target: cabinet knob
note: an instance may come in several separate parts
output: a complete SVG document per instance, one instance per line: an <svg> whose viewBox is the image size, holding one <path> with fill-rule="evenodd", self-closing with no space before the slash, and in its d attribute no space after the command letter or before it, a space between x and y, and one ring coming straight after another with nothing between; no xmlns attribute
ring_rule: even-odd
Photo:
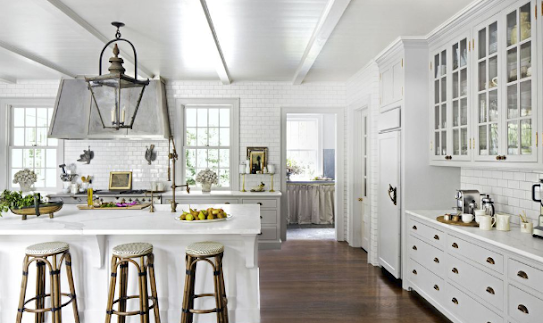
<svg viewBox="0 0 543 323"><path fill-rule="evenodd" d="M456 298L452 298L452 302L457 305L458 305L459 302L458 301Z"/></svg>
<svg viewBox="0 0 543 323"><path fill-rule="evenodd" d="M230 202L226 202L223 204L230 204Z"/></svg>
<svg viewBox="0 0 543 323"><path fill-rule="evenodd" d="M262 206L262 203L261 202L257 202L258 205Z"/></svg>
<svg viewBox="0 0 543 323"><path fill-rule="evenodd" d="M486 262L492 265L496 264L494 263L496 262L492 259L494 258L488 257L486 260Z"/></svg>
<svg viewBox="0 0 543 323"><path fill-rule="evenodd" d="M434 261L435 263L439 263L440 262L438 258L436 257L435 256Z"/></svg>
<svg viewBox="0 0 543 323"><path fill-rule="evenodd" d="M417 249L417 247L415 245L411 248L416 251Z"/></svg>
<svg viewBox="0 0 543 323"><path fill-rule="evenodd" d="M263 217L264 216L260 215L260 219L263 219Z"/></svg>
<svg viewBox="0 0 543 323"><path fill-rule="evenodd" d="M454 274L458 274L459 272L457 268L453 268L452 271Z"/></svg>
<svg viewBox="0 0 543 323"><path fill-rule="evenodd" d="M261 232L259 233L258 234L258 235L262 235L264 233Z"/></svg>
<svg viewBox="0 0 543 323"><path fill-rule="evenodd" d="M417 226L415 225L413 225L412 229L415 230L417 230Z"/></svg>
<svg viewBox="0 0 543 323"><path fill-rule="evenodd" d="M435 235L434 236L435 241L436 240L440 240L439 236L437 234Z"/></svg>
<svg viewBox="0 0 543 323"><path fill-rule="evenodd" d="M412 273L416 275L417 275L417 271L415 270L413 270Z"/></svg>
<svg viewBox="0 0 543 323"><path fill-rule="evenodd" d="M487 287L486 290L486 292L492 295L496 294L495 293L494 289L491 287Z"/></svg>
<svg viewBox="0 0 543 323"><path fill-rule="evenodd" d="M434 285L434 289L437 291L439 291L439 287L436 283L436 285Z"/></svg>
<svg viewBox="0 0 543 323"><path fill-rule="evenodd" d="M457 243L453 243L452 246L453 248L458 249L459 248Z"/></svg>
<svg viewBox="0 0 543 323"><path fill-rule="evenodd" d="M502 160L506 160L507 158L504 154L502 157Z"/></svg>
<svg viewBox="0 0 543 323"><path fill-rule="evenodd" d="M529 312L526 306L522 304L519 304L518 306L518 310L526 314L529 314Z"/></svg>
<svg viewBox="0 0 543 323"><path fill-rule="evenodd" d="M528 275L523 271L519 271L517 274L517 276L524 279L528 279Z"/></svg>
<svg viewBox="0 0 543 323"><path fill-rule="evenodd" d="M496 155L496 160L501 160L501 156L499 154L497 157Z"/></svg>

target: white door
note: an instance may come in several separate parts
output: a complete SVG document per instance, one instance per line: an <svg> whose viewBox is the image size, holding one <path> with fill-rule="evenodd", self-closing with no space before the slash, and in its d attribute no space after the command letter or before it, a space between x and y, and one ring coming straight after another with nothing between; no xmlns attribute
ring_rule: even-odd
<svg viewBox="0 0 543 323"><path fill-rule="evenodd" d="M354 117L354 124L358 126L354 130L354 150L353 154L355 162L354 175L354 190L353 213L354 211L353 222L353 246L362 247L364 250L369 251L370 245L370 208L368 194L369 196L369 166L368 162L369 144L368 128L369 124L368 119L368 108L355 110Z"/></svg>
<svg viewBox="0 0 543 323"><path fill-rule="evenodd" d="M378 138L379 146L379 169L378 192L378 244L379 264L388 271L396 278L400 278L401 270L401 228L400 205L399 197L400 195L400 178L399 174L400 162L400 131L392 131L387 133L379 134Z"/></svg>

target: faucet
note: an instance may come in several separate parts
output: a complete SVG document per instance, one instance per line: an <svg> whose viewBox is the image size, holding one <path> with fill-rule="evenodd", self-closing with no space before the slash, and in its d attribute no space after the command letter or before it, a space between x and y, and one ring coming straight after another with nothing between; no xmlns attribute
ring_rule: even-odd
<svg viewBox="0 0 543 323"><path fill-rule="evenodd" d="M188 180L184 185L176 185L175 166L176 161L178 160L179 156L176 150L175 143L172 135L169 138L169 152L168 156L169 160L168 169L168 181L172 181L172 186L171 184L172 191L171 210L172 213L176 212L176 208L178 204L176 201L175 194L176 188L182 187L186 187L187 194L190 194L190 189Z"/></svg>

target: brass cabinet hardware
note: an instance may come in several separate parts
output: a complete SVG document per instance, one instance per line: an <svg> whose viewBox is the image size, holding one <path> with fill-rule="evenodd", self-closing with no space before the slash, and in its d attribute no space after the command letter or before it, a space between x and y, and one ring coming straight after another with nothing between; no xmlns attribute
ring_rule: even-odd
<svg viewBox="0 0 543 323"><path fill-rule="evenodd" d="M458 301L456 298L452 298L452 302L457 305L458 305L459 302Z"/></svg>
<svg viewBox="0 0 543 323"><path fill-rule="evenodd" d="M518 305L518 310L526 314L529 314L529 312L526 306L525 306L521 304Z"/></svg>
<svg viewBox="0 0 543 323"><path fill-rule="evenodd" d="M417 230L417 226L415 225L413 225L412 229L415 230Z"/></svg>
<svg viewBox="0 0 543 323"><path fill-rule="evenodd" d="M225 202L225 204L230 204L230 202Z"/></svg>
<svg viewBox="0 0 543 323"><path fill-rule="evenodd" d="M507 158L507 156L503 155L502 158L502 160L506 160Z"/></svg>
<svg viewBox="0 0 543 323"><path fill-rule="evenodd" d="M417 271L415 270L413 270L412 273L416 275L417 275Z"/></svg>
<svg viewBox="0 0 543 323"><path fill-rule="evenodd" d="M416 251L417 249L417 247L415 245L411 248Z"/></svg>
<svg viewBox="0 0 543 323"><path fill-rule="evenodd" d="M448 155L447 155L443 157L447 160L452 160L452 156Z"/></svg>
<svg viewBox="0 0 543 323"><path fill-rule="evenodd" d="M535 20L537 20L537 15L538 17L537 12L537 4L535 5L534 14Z"/></svg>
<svg viewBox="0 0 543 323"><path fill-rule="evenodd" d="M404 66L404 60L402 57L401 63L402 69Z"/></svg>
<svg viewBox="0 0 543 323"><path fill-rule="evenodd" d="M488 257L486 260L487 263L494 265L495 263L496 262L492 259L494 258Z"/></svg>
<svg viewBox="0 0 543 323"><path fill-rule="evenodd" d="M527 274L523 271L522 270L518 272L517 275L519 277L525 279L529 279Z"/></svg>
<svg viewBox="0 0 543 323"><path fill-rule="evenodd" d="M358 201L361 202L363 201L363 198L358 198Z"/></svg>
<svg viewBox="0 0 543 323"><path fill-rule="evenodd" d="M453 273L458 274L459 274L459 272L457 268L453 268L452 271Z"/></svg>
<svg viewBox="0 0 543 323"><path fill-rule="evenodd" d="M501 156L499 154L497 157L496 155L496 160L501 160Z"/></svg>
<svg viewBox="0 0 543 323"><path fill-rule="evenodd" d="M429 66L430 70L432 70L432 61L430 61L430 65Z"/></svg>
<svg viewBox="0 0 543 323"><path fill-rule="evenodd" d="M434 286L434 289L437 291L439 291L439 287L436 283Z"/></svg>
<svg viewBox="0 0 543 323"><path fill-rule="evenodd" d="M434 261L435 263L439 263L440 262L438 258L436 257L435 256Z"/></svg>
<svg viewBox="0 0 543 323"><path fill-rule="evenodd" d="M262 203L261 202L257 202L258 205L262 206Z"/></svg>
<svg viewBox="0 0 543 323"><path fill-rule="evenodd" d="M439 236L437 234L435 235L434 236L435 241L436 240L440 240Z"/></svg>
<svg viewBox="0 0 543 323"><path fill-rule="evenodd" d="M536 132L536 142L535 140L536 144L536 147L538 147L538 132Z"/></svg>
<svg viewBox="0 0 543 323"><path fill-rule="evenodd" d="M453 243L452 246L453 248L458 249L459 248L457 244L458 243Z"/></svg>
<svg viewBox="0 0 543 323"><path fill-rule="evenodd" d="M493 288L491 287L487 287L486 290L486 292L492 295L495 295L495 292Z"/></svg>

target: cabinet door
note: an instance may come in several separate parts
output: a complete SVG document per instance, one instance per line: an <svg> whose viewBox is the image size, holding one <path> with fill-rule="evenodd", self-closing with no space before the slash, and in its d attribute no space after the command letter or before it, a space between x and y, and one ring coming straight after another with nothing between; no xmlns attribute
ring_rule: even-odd
<svg viewBox="0 0 543 323"><path fill-rule="evenodd" d="M444 49L433 54L432 62L433 66L432 78L433 82L433 97L432 112L433 116L431 140L432 140L433 156L433 160L448 160L447 139L448 116L447 105L447 49Z"/></svg>
<svg viewBox="0 0 543 323"><path fill-rule="evenodd" d="M500 88L498 85L501 79L500 70L501 57L499 51L500 39L499 35L501 24L499 26L498 17L496 17L478 26L474 29L475 37L474 42L475 78L474 93L475 107L473 116L475 121L475 153L474 151L475 160L495 160L500 153L500 138L501 134L500 129L501 105Z"/></svg>
<svg viewBox="0 0 543 323"><path fill-rule="evenodd" d="M538 128L536 97L537 90L535 74L536 70L536 38L535 3L523 1L507 9L503 18L504 28L499 32L503 34L504 43L502 49L504 60L502 65L504 86L502 96L504 109L502 125L504 130L501 142L503 146L502 153L502 160L516 162L536 162L538 158L536 133Z"/></svg>
<svg viewBox="0 0 543 323"><path fill-rule="evenodd" d="M469 160L470 156L469 115L468 111L470 110L468 97L468 93L470 76L468 48L469 44L469 37L466 36L455 42L450 46L451 62L451 118L449 135L451 138L451 143L449 149L449 154L453 160Z"/></svg>

